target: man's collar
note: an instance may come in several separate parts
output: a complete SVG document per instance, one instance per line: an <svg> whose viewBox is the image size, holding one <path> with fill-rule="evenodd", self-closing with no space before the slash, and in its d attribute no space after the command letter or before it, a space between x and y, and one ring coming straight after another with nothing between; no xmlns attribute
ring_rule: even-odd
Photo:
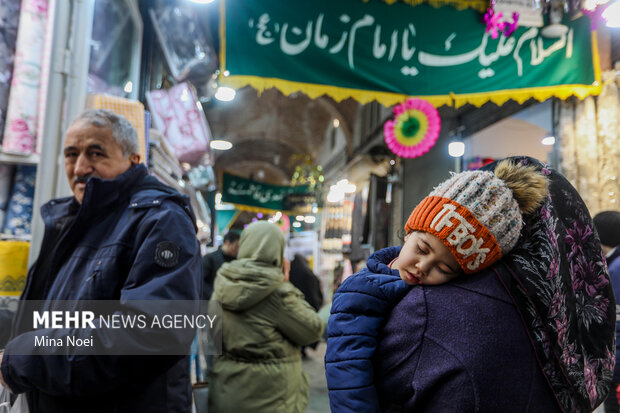
<svg viewBox="0 0 620 413"><path fill-rule="evenodd" d="M132 193L131 189L147 174L147 170L144 164L133 165L133 166L127 171L113 179L109 180L96 177L90 177L87 181L83 199L82 206L86 206L89 208L99 208L106 207L116 202L120 199L129 199Z"/></svg>

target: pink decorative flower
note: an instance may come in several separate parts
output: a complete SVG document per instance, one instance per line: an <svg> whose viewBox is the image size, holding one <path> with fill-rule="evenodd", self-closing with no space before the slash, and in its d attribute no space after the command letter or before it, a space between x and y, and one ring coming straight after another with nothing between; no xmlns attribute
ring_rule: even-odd
<svg viewBox="0 0 620 413"><path fill-rule="evenodd" d="M409 99L394 107L393 111L395 115L394 119L386 122L384 126L384 135L387 146L397 155L404 158L414 158L422 155L429 151L431 147L435 144L440 132L441 122L438 112L428 101L420 99Z"/></svg>
<svg viewBox="0 0 620 413"><path fill-rule="evenodd" d="M492 5L486 12L483 18L483 22L486 24L486 32L490 34L493 39L495 39L499 36L499 32L503 32L505 24L501 19L503 15L501 12L495 13Z"/></svg>
<svg viewBox="0 0 620 413"><path fill-rule="evenodd" d="M505 22L504 26L504 30L503 33L505 37L509 37L513 34L517 27L519 18L519 13L514 11L512 15L513 21L512 23Z"/></svg>

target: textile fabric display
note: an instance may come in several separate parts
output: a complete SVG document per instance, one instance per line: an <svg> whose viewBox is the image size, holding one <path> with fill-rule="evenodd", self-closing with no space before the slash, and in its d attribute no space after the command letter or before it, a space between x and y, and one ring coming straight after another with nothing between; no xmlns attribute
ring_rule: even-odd
<svg viewBox="0 0 620 413"><path fill-rule="evenodd" d="M46 101L49 81L53 36L53 30L56 4L56 0L48 0L48 12L42 58L41 63L41 71L38 104L38 116L36 148L36 153L41 153L43 132L45 129L45 121Z"/></svg>
<svg viewBox="0 0 620 413"><path fill-rule="evenodd" d="M15 180L11 196L9 203L4 227L2 232L5 234L18 235L29 235L31 232L31 223L33 211L34 191L36 176L36 166L30 165L18 165L15 175Z"/></svg>
<svg viewBox="0 0 620 413"><path fill-rule="evenodd" d="M168 90L155 90L146 93L147 102L152 113L154 126L161 132L171 147L177 159L192 164L198 163L209 150L209 142L211 138L211 133L206 118L194 91L189 83L181 83Z"/></svg>
<svg viewBox="0 0 620 413"><path fill-rule="evenodd" d="M36 133L38 126L38 108L42 61L44 47L48 13L48 0L23 0L19 20L15 61L3 138L2 147L5 152L27 155L32 154L36 148Z"/></svg>
<svg viewBox="0 0 620 413"><path fill-rule="evenodd" d="M0 3L0 134L4 129L4 125L8 103L9 94L14 63L21 0L5 0Z"/></svg>
<svg viewBox="0 0 620 413"><path fill-rule="evenodd" d="M153 129L150 131L150 143L149 147L150 151L150 159L149 166L152 167L157 166L158 168L169 176L176 177L177 179L182 177L183 173L182 167L159 132Z"/></svg>
<svg viewBox="0 0 620 413"><path fill-rule="evenodd" d="M156 35L171 73L177 81L185 80L189 78L196 79L207 79L217 68L217 58L210 41L204 33L205 22L200 20L195 10L190 5L173 4L163 7L156 7L149 12Z"/></svg>
<svg viewBox="0 0 620 413"><path fill-rule="evenodd" d="M620 167L619 122L618 118L620 110L618 87L615 82L615 72L605 72L603 76L604 86L601 94L597 97L589 97L581 101L565 101L560 103L558 152L561 158L559 169L578 190L593 216L600 211L617 209L620 202Z"/></svg>
<svg viewBox="0 0 620 413"><path fill-rule="evenodd" d="M87 107L91 108L106 109L111 110L125 117L136 129L138 138L141 161L147 164L147 148L145 130L145 113L144 106L141 102L124 98L106 95L88 95Z"/></svg>

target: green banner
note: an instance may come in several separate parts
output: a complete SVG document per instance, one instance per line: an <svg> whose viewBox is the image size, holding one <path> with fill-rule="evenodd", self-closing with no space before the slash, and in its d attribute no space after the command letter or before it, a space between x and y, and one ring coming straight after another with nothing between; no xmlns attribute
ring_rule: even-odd
<svg viewBox="0 0 620 413"><path fill-rule="evenodd" d="M227 173L223 173L222 178L222 202L232 203L240 206L251 207L246 209L270 210L279 211L286 211L290 203L287 202L287 196L295 194L301 194L306 195L309 191L308 186L280 186L267 184L240 177Z"/></svg>
<svg viewBox="0 0 620 413"><path fill-rule="evenodd" d="M565 98L573 94L582 97L600 92L595 33L590 33L590 19L586 17L564 22L566 32L554 38L542 37L540 28L520 27L509 37L501 36L494 40L485 30L481 13L471 9L459 10L453 7L434 7L428 4L410 5L399 2L391 4L378 0L315 0L311 1L291 0L222 0L222 32L221 63L230 75L221 79L222 83L235 87L250 85L260 90L275 86L287 95L300 90L312 97L328 94L337 100L353 97L363 103L374 100L390 106L409 96L423 97L435 105L471 103L478 106L490 100L501 104L510 98L522 102L532 97L543 100L553 96Z"/></svg>

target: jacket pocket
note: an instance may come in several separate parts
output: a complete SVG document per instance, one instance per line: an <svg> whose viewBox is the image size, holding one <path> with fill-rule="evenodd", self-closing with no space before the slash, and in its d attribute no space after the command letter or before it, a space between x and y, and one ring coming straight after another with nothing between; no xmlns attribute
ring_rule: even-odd
<svg viewBox="0 0 620 413"><path fill-rule="evenodd" d="M98 300L103 300L118 299L128 271L126 263L124 259L126 248L120 244L114 244L99 248L96 252L93 257L89 259L86 268L86 276L83 281L86 292L89 299Z"/></svg>

